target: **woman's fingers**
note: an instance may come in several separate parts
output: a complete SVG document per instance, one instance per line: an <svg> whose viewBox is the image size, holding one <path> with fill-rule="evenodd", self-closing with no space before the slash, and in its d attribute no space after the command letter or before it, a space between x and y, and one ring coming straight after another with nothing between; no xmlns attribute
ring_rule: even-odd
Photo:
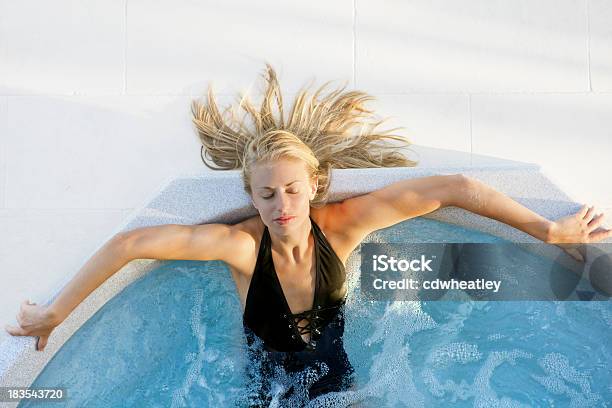
<svg viewBox="0 0 612 408"><path fill-rule="evenodd" d="M35 302L30 301L32 300L27 299L21 302L21 307L33 305L35 305Z"/></svg>
<svg viewBox="0 0 612 408"><path fill-rule="evenodd" d="M21 312L17 314L16 319L19 325L22 327L24 326L24 324L22 312Z"/></svg>
<svg viewBox="0 0 612 408"><path fill-rule="evenodd" d="M593 216L594 210L594 206L590 206L588 210L583 218L586 222L592 221L591 220Z"/></svg>
<svg viewBox="0 0 612 408"><path fill-rule="evenodd" d="M5 325L5 330L10 334L14 336L24 336L28 335L26 331L22 328L8 325Z"/></svg>
<svg viewBox="0 0 612 408"><path fill-rule="evenodd" d="M30 336L30 333L24 329L20 327L11 326L9 325L5 325L5 330L13 336ZM43 351L47 344L49 336L47 335L44 335L37 337L35 348L38 351Z"/></svg>
<svg viewBox="0 0 612 408"><path fill-rule="evenodd" d="M589 237L592 242L596 242L604 239L611 238L612 238L612 229L605 229L601 228L601 229L594 231L589 234Z"/></svg>
<svg viewBox="0 0 612 408"><path fill-rule="evenodd" d="M587 224L590 229L593 230L600 226L603 222L605 215L606 214L602 213L596 216Z"/></svg>
<svg viewBox="0 0 612 408"><path fill-rule="evenodd" d="M19 327L9 326L13 328L13 332L18 332L22 335L33 336L42 332L44 334L47 327L48 326L44 320L41 320L40 307L36 303L29 300L25 300L21 302L20 310L16 315L17 326ZM8 324L5 328L9 327Z"/></svg>
<svg viewBox="0 0 612 408"><path fill-rule="evenodd" d="M578 212L580 218L584 218L588 210L588 205L584 204Z"/></svg>
<svg viewBox="0 0 612 408"><path fill-rule="evenodd" d="M43 351L47 344L49 336L39 336L38 339L36 347L36 350L41 351Z"/></svg>

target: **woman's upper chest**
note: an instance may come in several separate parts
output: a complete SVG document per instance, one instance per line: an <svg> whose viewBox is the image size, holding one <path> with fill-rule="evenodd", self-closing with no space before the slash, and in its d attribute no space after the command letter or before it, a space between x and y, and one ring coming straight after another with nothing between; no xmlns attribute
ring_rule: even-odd
<svg viewBox="0 0 612 408"><path fill-rule="evenodd" d="M296 313L311 308L314 298L317 280L317 244L314 231L309 236L309 245L306 253L299 262L287 259L269 248L269 258L272 262L273 271L291 310ZM242 305L244 310L247 295L252 278L255 271L265 226L259 218L260 225L252 223L253 246L243 261L242 265L230 266L239 294ZM331 248L335 252L343 267L349 254L345 254L342 250L337 251L335 246L341 246L341 241L337 235L325 230L324 213L320 210L311 212L311 217Z"/></svg>

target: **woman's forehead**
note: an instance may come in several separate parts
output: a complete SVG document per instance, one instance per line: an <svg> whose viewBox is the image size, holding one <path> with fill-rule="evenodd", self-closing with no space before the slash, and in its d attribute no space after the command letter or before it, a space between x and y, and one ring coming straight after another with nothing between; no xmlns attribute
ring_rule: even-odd
<svg viewBox="0 0 612 408"><path fill-rule="evenodd" d="M302 180L308 180L308 172L305 164L303 161L295 160L277 160L279 161L257 164L252 167L252 180L254 183L273 180L280 183L284 181L292 181L297 179Z"/></svg>

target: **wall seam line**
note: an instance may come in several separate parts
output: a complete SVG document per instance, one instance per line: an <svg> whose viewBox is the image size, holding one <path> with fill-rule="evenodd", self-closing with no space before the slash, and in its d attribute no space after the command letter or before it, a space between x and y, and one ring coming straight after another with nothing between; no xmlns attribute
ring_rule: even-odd
<svg viewBox="0 0 612 408"><path fill-rule="evenodd" d="M2 110L0 110L0 119L2 122L1 126L6 130L4 137L4 145L2 149L2 168L3 172L2 181L3 182L2 189L2 209L6 209L8 201L7 198L8 170L8 166L7 162L8 156L7 152L8 146L8 108L9 98L5 96L2 96L2 100L3 102L1 106Z"/></svg>
<svg viewBox="0 0 612 408"><path fill-rule="evenodd" d="M352 14L353 24L352 30L353 32L353 63L352 70L353 84L353 88L357 87L356 67L357 59L357 42L356 19L357 15L356 2L358 0L352 0L353 6Z"/></svg>
<svg viewBox="0 0 612 408"><path fill-rule="evenodd" d="M587 66L588 84L588 88L589 92L593 92L592 86L591 69L590 60L591 62L590 49L590 40L591 36L590 31L590 11L589 4L590 0L585 0L586 5L587 39Z"/></svg>
<svg viewBox="0 0 612 408"><path fill-rule="evenodd" d="M127 50L128 44L128 1L130 0L125 0L124 13L124 59L123 82L123 90L122 94L125 95L127 94L127 58L128 54Z"/></svg>

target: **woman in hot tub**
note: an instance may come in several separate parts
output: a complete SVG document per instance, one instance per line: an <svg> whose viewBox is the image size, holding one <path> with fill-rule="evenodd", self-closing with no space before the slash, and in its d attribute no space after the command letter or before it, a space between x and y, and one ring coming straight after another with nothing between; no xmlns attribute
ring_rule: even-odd
<svg viewBox="0 0 612 408"><path fill-rule="evenodd" d="M250 405L266 404L271 398L271 384L279 369L293 379L293 386L287 385L281 400L304 402L329 392L349 389L353 381L353 369L344 350L342 339L344 327L343 308L347 294L345 264L352 251L372 232L447 206L456 206L505 223L545 242L568 248L574 243L595 242L612 236L612 231L602 228L603 214L596 215L593 207L585 206L574 214L552 222L478 181L460 174L433 176L399 181L381 189L336 203L326 203L332 168L403 167L417 164L399 153L393 140L408 144L406 138L376 129L381 124L364 105L371 97L362 92L340 89L321 96L324 86L311 95L306 91L299 92L289 116L285 118L280 90L274 70L268 65L265 75L267 86L261 108L257 109L244 97L240 105L250 116L252 123L220 113L211 91L206 104L195 102L193 108L194 120L209 167L222 170L241 169L245 188L259 214L236 224L168 225L141 228L117 234L90 259L49 306L43 306L24 301L17 317L19 327L6 327L11 335L38 337L37 350L44 350L52 330L62 322L80 302L112 275L132 259L222 260L230 267L243 309L243 322L250 356L249 374L253 380L260 379L249 398Z"/></svg>

